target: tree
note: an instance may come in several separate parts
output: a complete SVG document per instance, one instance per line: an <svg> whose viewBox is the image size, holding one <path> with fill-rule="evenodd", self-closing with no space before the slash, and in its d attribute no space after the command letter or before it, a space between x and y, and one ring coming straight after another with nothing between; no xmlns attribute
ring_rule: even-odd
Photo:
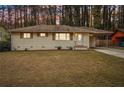
<svg viewBox="0 0 124 93"><path fill-rule="evenodd" d="M124 28L124 6L122 5L117 6L113 5L64 5L60 6L62 7L61 11L59 13L60 18L60 22L62 25L79 26L90 27L107 30L111 30L115 31L115 30L117 27L122 28ZM35 25L42 24L55 25L56 23L56 15L58 15L57 8L58 10L58 6L54 5L42 5L38 6L34 5L13 5L3 6L4 5L0 6L0 17L1 15L0 23L6 26L10 29L13 28L25 27ZM8 13L6 16L5 13L7 9Z"/></svg>
<svg viewBox="0 0 124 93"><path fill-rule="evenodd" d="M94 22L94 27L99 29L100 27L101 29L101 10L102 6L100 5L96 5L93 7L93 11L92 14L93 12Z"/></svg>

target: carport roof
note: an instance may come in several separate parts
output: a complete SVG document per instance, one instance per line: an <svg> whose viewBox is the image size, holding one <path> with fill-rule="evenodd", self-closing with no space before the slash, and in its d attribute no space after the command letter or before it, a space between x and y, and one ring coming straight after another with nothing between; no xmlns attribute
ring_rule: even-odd
<svg viewBox="0 0 124 93"><path fill-rule="evenodd" d="M117 29L117 31L119 31L124 32L124 29Z"/></svg>

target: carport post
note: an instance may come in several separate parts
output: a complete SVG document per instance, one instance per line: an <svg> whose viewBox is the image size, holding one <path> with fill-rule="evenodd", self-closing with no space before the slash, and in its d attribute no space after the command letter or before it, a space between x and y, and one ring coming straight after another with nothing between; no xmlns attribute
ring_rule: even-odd
<svg viewBox="0 0 124 93"><path fill-rule="evenodd" d="M107 41L106 46L107 47L109 47L109 42L108 33L106 36Z"/></svg>

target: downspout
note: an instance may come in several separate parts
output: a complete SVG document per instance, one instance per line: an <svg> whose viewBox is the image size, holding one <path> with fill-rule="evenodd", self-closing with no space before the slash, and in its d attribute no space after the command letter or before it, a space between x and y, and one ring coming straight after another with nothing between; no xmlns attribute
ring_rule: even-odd
<svg viewBox="0 0 124 93"><path fill-rule="evenodd" d="M76 43L76 37L75 32L73 32L73 36L74 44L74 49L75 51Z"/></svg>

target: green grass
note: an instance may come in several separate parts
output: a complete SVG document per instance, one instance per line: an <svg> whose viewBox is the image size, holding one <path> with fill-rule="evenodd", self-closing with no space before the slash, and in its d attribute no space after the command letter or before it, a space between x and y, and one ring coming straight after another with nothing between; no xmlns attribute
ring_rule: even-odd
<svg viewBox="0 0 124 93"><path fill-rule="evenodd" d="M26 51L28 52L23 51L21 52L6 52L0 53L0 86L62 86L99 86L124 86L124 59L108 55L93 51Z"/></svg>

